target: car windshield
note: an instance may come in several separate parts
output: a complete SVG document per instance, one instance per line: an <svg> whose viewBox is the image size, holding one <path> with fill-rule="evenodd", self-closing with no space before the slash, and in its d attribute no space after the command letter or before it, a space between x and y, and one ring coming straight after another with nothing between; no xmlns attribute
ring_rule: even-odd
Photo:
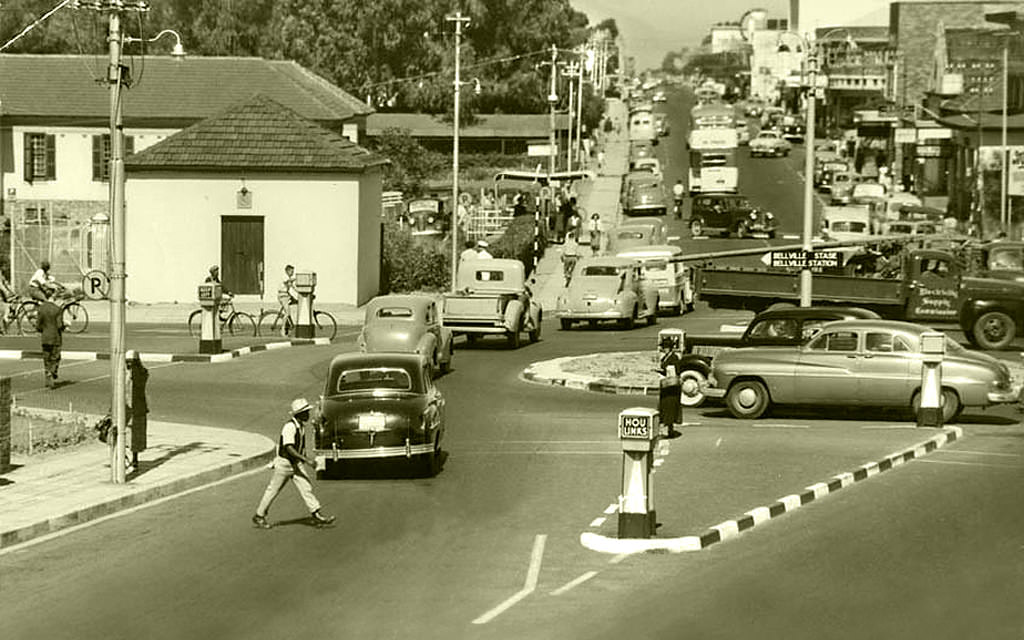
<svg viewBox="0 0 1024 640"><path fill-rule="evenodd" d="M338 373L332 387L334 393L344 393L369 390L389 390L412 391L412 379L408 371L402 368L380 367L343 370Z"/></svg>
<svg viewBox="0 0 1024 640"><path fill-rule="evenodd" d="M851 177L847 174L838 174L834 176L834 182L839 183L850 182Z"/></svg>
<svg viewBox="0 0 1024 640"><path fill-rule="evenodd" d="M647 271L651 271L662 272L668 270L669 264L666 260L652 260L643 262L643 268Z"/></svg>
<svg viewBox="0 0 1024 640"><path fill-rule="evenodd" d="M620 239L643 239L644 235L642 232L627 231L618 233L617 238Z"/></svg>
<svg viewBox="0 0 1024 640"><path fill-rule="evenodd" d="M390 319L397 318L412 318L414 314L411 308L403 307L384 307L379 309L376 314L376 317L381 318L386 318Z"/></svg>

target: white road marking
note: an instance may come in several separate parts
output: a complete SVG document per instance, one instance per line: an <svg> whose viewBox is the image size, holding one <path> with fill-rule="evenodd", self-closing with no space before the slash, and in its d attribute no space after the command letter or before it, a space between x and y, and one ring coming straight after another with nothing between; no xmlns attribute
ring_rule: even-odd
<svg viewBox="0 0 1024 640"><path fill-rule="evenodd" d="M589 571L550 593L550 595L555 596L561 595L590 579L597 575L598 572L594 571Z"/></svg>
<svg viewBox="0 0 1024 640"><path fill-rule="evenodd" d="M472 624L485 624L516 604L535 590L539 577L540 568L547 534L538 534L535 539L524 588L499 605L474 620Z"/></svg>
<svg viewBox="0 0 1024 640"><path fill-rule="evenodd" d="M998 464L979 462L970 462L946 460L928 459L921 459L920 462L937 464L986 467L1003 468L1009 469L1014 468L1020 468L1016 465Z"/></svg>
<svg viewBox="0 0 1024 640"><path fill-rule="evenodd" d="M553 451L541 450L519 451L485 450L460 450L459 454L480 455L577 455L620 455L622 451Z"/></svg>
<svg viewBox="0 0 1024 640"><path fill-rule="evenodd" d="M941 453L954 454L987 456L1010 457L1019 458L1022 454L995 452L987 452L970 450L948 449L943 449Z"/></svg>
<svg viewBox="0 0 1024 640"><path fill-rule="evenodd" d="M722 442L723 440L722 438L718 438L715 443L715 447L718 448Z"/></svg>
<svg viewBox="0 0 1024 640"><path fill-rule="evenodd" d="M603 517L599 517L597 518L596 518L591 522L589 526L592 527L599 527L603 525L607 518Z"/></svg>
<svg viewBox="0 0 1024 640"><path fill-rule="evenodd" d="M865 425L861 427L862 429L873 430L886 430L909 429L915 429L917 428L915 424L907 423L905 424L877 425Z"/></svg>
<svg viewBox="0 0 1024 640"><path fill-rule="evenodd" d="M663 458L658 458L653 461L653 466L658 467L662 465L664 461Z"/></svg>
<svg viewBox="0 0 1024 640"><path fill-rule="evenodd" d="M618 564L627 558L631 554L622 553L612 557L609 561L610 564Z"/></svg>
<svg viewBox="0 0 1024 640"><path fill-rule="evenodd" d="M43 372L40 369L34 368L33 369L13 374L8 374L4 377L14 378L19 377L24 377L34 375L39 375ZM75 362L62 365L61 369L67 369L92 363L89 361L87 362Z"/></svg>
<svg viewBox="0 0 1024 640"><path fill-rule="evenodd" d="M793 429L807 429L811 427L808 425L802 425L780 424L754 424L750 426L753 428L770 428Z"/></svg>
<svg viewBox="0 0 1024 640"><path fill-rule="evenodd" d="M107 374L100 376L78 380L70 381L76 384L96 381L106 379L110 377L109 372ZM182 364L182 362L174 362L163 364L150 366L146 368L151 371L155 369ZM27 390L20 392L23 394L40 392L45 390L49 391L46 386Z"/></svg>
<svg viewBox="0 0 1024 640"><path fill-rule="evenodd" d="M613 514L617 512L618 510L618 505L614 503L611 503L603 512L607 515Z"/></svg>

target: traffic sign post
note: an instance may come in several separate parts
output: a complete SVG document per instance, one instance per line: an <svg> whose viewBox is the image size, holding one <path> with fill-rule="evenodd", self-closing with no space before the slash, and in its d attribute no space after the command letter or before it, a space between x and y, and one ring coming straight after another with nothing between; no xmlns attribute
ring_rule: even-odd
<svg viewBox="0 0 1024 640"><path fill-rule="evenodd" d="M82 281L82 289L86 297L92 300L97 300L106 299L109 293L110 285L110 281L109 277L104 271L94 270L84 274Z"/></svg>
<svg viewBox="0 0 1024 640"><path fill-rule="evenodd" d="M659 411L649 408L642 407L623 410L619 415L618 430L623 452L622 465L622 484L618 507L618 538L650 538L656 531L656 521L653 486L651 480L653 469L653 453L659 434Z"/></svg>

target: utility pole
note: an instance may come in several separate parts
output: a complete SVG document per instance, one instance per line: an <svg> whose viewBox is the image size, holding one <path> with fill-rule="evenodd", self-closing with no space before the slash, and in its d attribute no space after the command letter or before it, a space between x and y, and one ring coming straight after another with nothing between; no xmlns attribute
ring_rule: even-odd
<svg viewBox="0 0 1024 640"><path fill-rule="evenodd" d="M1002 66L1002 107L1001 130L1001 180L1000 201L1001 229L1008 236L1010 232L1010 222L1007 209L1008 171L1008 164L1009 158L1007 142L1008 90L1009 38L1004 36Z"/></svg>
<svg viewBox="0 0 1024 640"><path fill-rule="evenodd" d="M109 215L111 226L110 249L111 258L110 289L110 316L111 320L110 359L112 388L111 399L111 414L113 425L116 429L116 438L111 466L111 481L116 484L124 484L126 480L126 429L127 417L126 406L125 273L126 236L125 231L125 187L122 106L122 88L127 82L122 57L124 35L121 29L121 14L130 11L140 13L149 11L149 4L140 0L95 0L91 2L80 1L77 6L108 14L108 40L109 62L107 80L110 90L110 157L109 178L110 182Z"/></svg>
<svg viewBox="0 0 1024 640"><path fill-rule="evenodd" d="M583 84L584 78L582 62L579 66L578 80L577 99L575 148L574 152L576 156L577 165L582 167L583 164L582 159L582 111L584 99ZM581 50L579 55L586 56L585 50Z"/></svg>
<svg viewBox="0 0 1024 640"><path fill-rule="evenodd" d="M453 134L453 175L451 217L451 291L455 292L458 263L458 237L459 181L460 115L461 73L460 62L462 27L470 22L470 18L462 15L461 11L457 11L454 16L447 16L446 21L455 23L454 111Z"/></svg>
<svg viewBox="0 0 1024 640"><path fill-rule="evenodd" d="M548 97L549 107L549 175L555 173L556 163L556 123L555 110L558 102L556 78L558 50L555 44L551 44L550 75L550 89Z"/></svg>
<svg viewBox="0 0 1024 640"><path fill-rule="evenodd" d="M563 76L568 79L569 93L567 131L568 138L567 139L566 158L567 162L566 171L572 171L574 147L573 144L573 119L575 116L575 106L576 97L574 91L574 80L579 70L579 64L575 61L568 64L563 71Z"/></svg>
<svg viewBox="0 0 1024 640"><path fill-rule="evenodd" d="M804 47L807 57L807 68L810 87L807 94L806 118L804 187L802 245L805 259L800 279L800 307L810 307L812 303L812 273L809 258L812 248L814 191L813 187L815 130L816 126L816 112L815 114L817 86L816 74L817 70L817 44L804 40Z"/></svg>

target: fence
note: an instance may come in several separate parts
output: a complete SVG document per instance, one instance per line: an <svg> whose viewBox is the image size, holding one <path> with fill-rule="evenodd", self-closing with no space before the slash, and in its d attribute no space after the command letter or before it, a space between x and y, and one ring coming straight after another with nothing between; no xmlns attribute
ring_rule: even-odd
<svg viewBox="0 0 1024 640"><path fill-rule="evenodd" d="M512 222L513 216L498 209L471 209L467 218L466 229L467 237L472 240L484 239L492 236L501 235Z"/></svg>
<svg viewBox="0 0 1024 640"><path fill-rule="evenodd" d="M106 203L62 201L17 201L9 209L11 223L10 232L11 283L16 290L24 294L28 281L44 259L51 263L50 273L57 281L70 285L79 285L84 274L93 269L107 271L109 264L109 225L105 216L92 215L106 207Z"/></svg>

